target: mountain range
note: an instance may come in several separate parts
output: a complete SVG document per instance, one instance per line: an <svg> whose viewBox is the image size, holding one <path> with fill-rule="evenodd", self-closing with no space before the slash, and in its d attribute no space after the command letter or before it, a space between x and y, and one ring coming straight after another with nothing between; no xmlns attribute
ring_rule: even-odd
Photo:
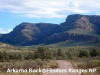
<svg viewBox="0 0 100 75"><path fill-rule="evenodd" d="M73 41L77 43L78 42L86 42L84 43L90 42L95 44L96 43L100 43L100 16L96 15L88 15L72 14L74 15L69 15L66 19L66 21L60 24L43 23L30 23L24 22L15 27L10 33L4 34L0 34L0 41L1 43L5 43L13 45L23 46L36 45L42 44L47 45L57 43L68 41L71 42Z"/></svg>

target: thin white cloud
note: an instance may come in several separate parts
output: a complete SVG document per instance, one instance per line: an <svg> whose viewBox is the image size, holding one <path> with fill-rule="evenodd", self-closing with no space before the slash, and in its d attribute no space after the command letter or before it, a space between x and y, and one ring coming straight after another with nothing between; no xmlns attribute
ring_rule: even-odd
<svg viewBox="0 0 100 75"><path fill-rule="evenodd" d="M26 17L30 17L30 18L34 17L43 18L58 18L65 17L70 14L72 13L89 14L87 13L92 14L94 14L92 13L96 14L100 12L100 0L0 0L0 11L14 13L12 14L16 14Z"/></svg>
<svg viewBox="0 0 100 75"><path fill-rule="evenodd" d="M12 31L12 29L4 30L6 29L0 28L0 34L4 34L8 33Z"/></svg>

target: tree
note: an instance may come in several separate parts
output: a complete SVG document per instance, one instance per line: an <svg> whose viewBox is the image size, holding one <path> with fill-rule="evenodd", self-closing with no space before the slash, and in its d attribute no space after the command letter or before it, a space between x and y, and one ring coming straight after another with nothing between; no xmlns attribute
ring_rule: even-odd
<svg viewBox="0 0 100 75"><path fill-rule="evenodd" d="M58 49L57 51L57 55L58 59L64 59L65 57L65 53L62 49Z"/></svg>
<svg viewBox="0 0 100 75"><path fill-rule="evenodd" d="M53 55L52 51L48 48L46 47L38 47L38 50L34 52L36 53L34 53L36 58L39 58L44 60L45 59L52 59Z"/></svg>
<svg viewBox="0 0 100 75"><path fill-rule="evenodd" d="M10 53L9 54L9 59L12 60L24 60L24 57L22 53L12 53L14 54Z"/></svg>
<svg viewBox="0 0 100 75"><path fill-rule="evenodd" d="M91 51L90 50L90 55L93 57L95 57L99 55L99 51L98 51L94 49Z"/></svg>
<svg viewBox="0 0 100 75"><path fill-rule="evenodd" d="M24 56L26 60L33 59L34 59L34 53L32 52L28 52L24 54L26 56Z"/></svg>
<svg viewBox="0 0 100 75"><path fill-rule="evenodd" d="M7 53L5 51L3 52L0 51L0 61L9 61L9 57Z"/></svg>
<svg viewBox="0 0 100 75"><path fill-rule="evenodd" d="M79 57L89 57L90 55L89 51L87 50L81 50L79 54Z"/></svg>

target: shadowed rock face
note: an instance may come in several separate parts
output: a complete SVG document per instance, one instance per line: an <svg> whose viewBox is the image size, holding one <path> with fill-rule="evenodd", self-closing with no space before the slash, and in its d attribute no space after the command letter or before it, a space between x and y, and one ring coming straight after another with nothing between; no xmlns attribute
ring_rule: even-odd
<svg viewBox="0 0 100 75"><path fill-rule="evenodd" d="M44 39L48 36L53 34L55 31L55 29L59 26L56 24L42 23L35 23L37 24L29 23L21 23L21 24L14 28L12 32L9 33L2 36L0 40L1 41L5 43L9 43L15 45L26 45L39 44L44 41L42 40Z"/></svg>
<svg viewBox="0 0 100 75"><path fill-rule="evenodd" d="M94 40L95 42L100 40L100 16L90 15L84 15L76 14L74 15L69 15L64 23L59 24L61 25L46 23L22 23L13 29L13 31L7 34L0 34L0 41L4 43L8 43L14 45L27 45L46 44L50 44L60 42L67 40L72 40L79 41L83 42L81 41L89 41Z"/></svg>
<svg viewBox="0 0 100 75"><path fill-rule="evenodd" d="M63 41L67 40L82 41L80 42L87 41L91 41L91 40L96 42L100 40L100 29L99 31L100 27L100 18L99 20L100 16L93 16L76 14L77 15L70 15L67 17L66 22L60 24L59 29L58 27L57 33L55 33L52 35L48 37L48 41L46 42L50 43L54 43Z"/></svg>

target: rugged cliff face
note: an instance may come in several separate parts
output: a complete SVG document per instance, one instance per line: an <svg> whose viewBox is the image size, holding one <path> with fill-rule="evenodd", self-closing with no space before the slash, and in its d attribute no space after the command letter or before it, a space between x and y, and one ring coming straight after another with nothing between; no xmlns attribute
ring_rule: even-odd
<svg viewBox="0 0 100 75"><path fill-rule="evenodd" d="M79 41L83 42L86 41L90 41L99 42L100 40L100 16L90 15L84 15L77 14L73 15L69 15L64 23L62 23L59 25L55 24L43 23L22 23L13 29L13 31L7 34L0 35L0 41L2 42L11 44L16 45L27 45L46 44L50 44L64 41L69 40Z"/></svg>
<svg viewBox="0 0 100 75"><path fill-rule="evenodd" d="M79 31L83 32L81 31L86 32L93 32L94 30L93 29L93 25L90 21L87 16L83 15L80 15L76 14L78 15L71 15L67 17L66 22L62 23L60 26L60 30L65 31L71 32L74 33L72 32L76 33L74 32L79 33L81 32Z"/></svg>
<svg viewBox="0 0 100 75"><path fill-rule="evenodd" d="M99 20L100 16L93 16L76 14L77 15L69 15L66 20L66 22L60 24L59 29L58 27L57 32L52 35L48 37L48 39L47 43L54 43L63 41L67 40L82 41L80 42L87 41L91 41L98 42L100 39L100 34L99 36L100 32L99 30L100 28L100 21L99 23L100 19Z"/></svg>

